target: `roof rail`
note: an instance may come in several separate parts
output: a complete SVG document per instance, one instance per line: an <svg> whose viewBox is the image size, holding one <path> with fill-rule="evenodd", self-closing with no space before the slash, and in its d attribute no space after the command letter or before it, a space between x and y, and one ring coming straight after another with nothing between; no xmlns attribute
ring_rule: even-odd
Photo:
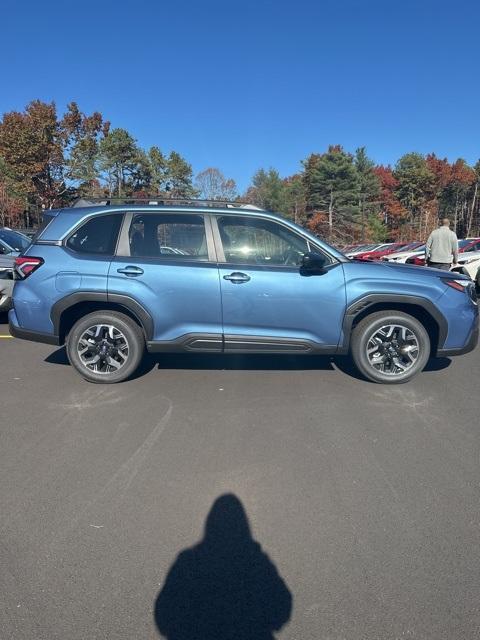
<svg viewBox="0 0 480 640"><path fill-rule="evenodd" d="M97 197L79 198L73 202L72 207L85 207L103 205L103 206L128 205L175 206L202 207L231 208L241 208L261 211L265 210L250 203L238 201L201 199L191 198L172 198L159 195L158 196L140 197Z"/></svg>

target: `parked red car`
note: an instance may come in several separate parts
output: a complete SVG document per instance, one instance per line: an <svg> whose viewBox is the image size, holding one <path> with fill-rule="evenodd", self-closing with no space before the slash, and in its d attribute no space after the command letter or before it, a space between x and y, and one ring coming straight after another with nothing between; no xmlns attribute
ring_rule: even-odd
<svg viewBox="0 0 480 640"><path fill-rule="evenodd" d="M390 253L394 252L399 251L410 243L404 242L398 242L396 243L390 243L383 245L379 248L375 250L362 253L355 256L356 259L367 260L377 260Z"/></svg>
<svg viewBox="0 0 480 640"><path fill-rule="evenodd" d="M458 244L459 248L459 253L463 253L473 251L480 251L480 238L473 238L465 239L459 240ZM414 264L418 266L425 266L425 256L415 256L406 260L407 264Z"/></svg>

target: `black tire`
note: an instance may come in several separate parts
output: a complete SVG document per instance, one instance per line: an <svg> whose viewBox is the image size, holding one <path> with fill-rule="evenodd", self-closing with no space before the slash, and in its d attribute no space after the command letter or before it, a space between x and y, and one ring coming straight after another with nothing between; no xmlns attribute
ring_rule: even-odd
<svg viewBox="0 0 480 640"><path fill-rule="evenodd" d="M130 377L137 369L142 359L145 348L145 341L142 329L129 317L116 311L99 311L88 314L76 322L69 333L66 342L67 355L71 364L84 379L92 383L111 384L123 381ZM101 328L96 336L97 327ZM98 355L99 360L93 364ZM85 364L89 359L91 364Z"/></svg>
<svg viewBox="0 0 480 640"><path fill-rule="evenodd" d="M399 384L407 382L424 369L430 356L430 339L427 331L420 321L406 313L392 310L373 313L360 321L353 331L351 339L351 354L356 367L364 377L373 382L387 384ZM399 328L393 329L392 336L387 336L393 326Z"/></svg>

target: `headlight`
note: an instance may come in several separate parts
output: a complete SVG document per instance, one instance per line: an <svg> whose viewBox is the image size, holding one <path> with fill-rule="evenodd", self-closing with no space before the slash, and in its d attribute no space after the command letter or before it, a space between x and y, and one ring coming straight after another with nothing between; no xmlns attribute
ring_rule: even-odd
<svg viewBox="0 0 480 640"><path fill-rule="evenodd" d="M442 278L444 283L460 292L466 293L470 298L474 304L477 304L477 297L476 288L474 284L471 280L463 279L452 279Z"/></svg>

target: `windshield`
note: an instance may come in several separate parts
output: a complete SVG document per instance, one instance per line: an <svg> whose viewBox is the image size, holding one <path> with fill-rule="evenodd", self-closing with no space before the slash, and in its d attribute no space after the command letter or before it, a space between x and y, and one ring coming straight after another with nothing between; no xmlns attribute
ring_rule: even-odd
<svg viewBox="0 0 480 640"><path fill-rule="evenodd" d="M8 229L0 229L0 239L10 247L13 251L17 252L21 252L27 248L30 244L30 239L22 234Z"/></svg>
<svg viewBox="0 0 480 640"><path fill-rule="evenodd" d="M458 240L458 245L459 249L462 249L472 242L473 241L468 239Z"/></svg>

